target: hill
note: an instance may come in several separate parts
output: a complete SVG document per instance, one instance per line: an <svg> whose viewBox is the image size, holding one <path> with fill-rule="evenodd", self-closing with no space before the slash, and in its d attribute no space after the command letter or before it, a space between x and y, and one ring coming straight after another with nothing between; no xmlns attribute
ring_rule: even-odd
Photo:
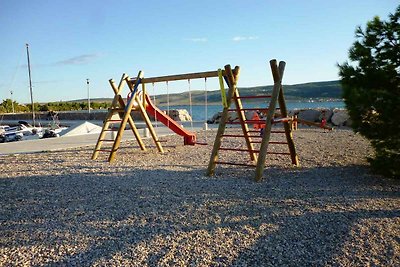
<svg viewBox="0 0 400 267"><path fill-rule="evenodd" d="M301 101L312 99L324 100L341 99L342 97L342 89L340 81L326 81L322 82L313 82L301 84L289 85L284 85L285 98L288 100ZM247 87L239 87L240 93L242 96L253 95L264 95L271 94L273 88L272 84L267 86ZM170 105L189 105L189 92L182 92L184 93L170 94L169 98ZM204 91L201 90L191 91L192 97L192 105L202 105L205 101ZM212 90L207 92L207 100L209 104L215 104L220 103L221 99L220 90ZM167 105L167 94L156 95L157 105L164 106L162 105ZM111 102L113 98L98 98L90 100L94 102ZM88 101L85 99L78 100L72 100L67 102L81 102Z"/></svg>

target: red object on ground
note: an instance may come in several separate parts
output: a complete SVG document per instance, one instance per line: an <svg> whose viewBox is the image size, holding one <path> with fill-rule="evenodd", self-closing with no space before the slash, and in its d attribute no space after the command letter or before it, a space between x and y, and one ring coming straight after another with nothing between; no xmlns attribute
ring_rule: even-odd
<svg viewBox="0 0 400 267"><path fill-rule="evenodd" d="M146 111L152 116L162 123L174 132L179 135L184 137L184 145L195 145L196 143L196 137L195 133L188 131L182 127L174 120L154 105L148 95L145 95L147 104L146 107Z"/></svg>
<svg viewBox="0 0 400 267"><path fill-rule="evenodd" d="M253 129L261 129L265 128L265 122L261 122L260 118L257 112L254 112L253 116L252 117L252 121L260 121L260 123L254 123L253 127L255 128Z"/></svg>
<svg viewBox="0 0 400 267"><path fill-rule="evenodd" d="M320 127L323 128L324 128L327 122L327 121L324 117L321 121L321 123Z"/></svg>

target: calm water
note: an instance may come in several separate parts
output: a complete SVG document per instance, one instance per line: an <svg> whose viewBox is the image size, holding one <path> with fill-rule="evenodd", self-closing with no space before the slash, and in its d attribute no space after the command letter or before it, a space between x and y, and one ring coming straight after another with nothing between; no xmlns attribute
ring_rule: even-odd
<svg viewBox="0 0 400 267"><path fill-rule="evenodd" d="M330 101L328 102L286 102L287 108L290 110L296 109L315 108L345 108L345 105L343 101ZM216 113L223 110L222 105L207 105L207 111L204 105L197 105L192 107L192 116L194 121L204 121L206 116L206 111L207 113L207 118L209 119ZM190 113L190 105L179 105L177 106L170 106L170 109L186 109ZM244 107L253 108L262 107L261 105L256 103L250 104L244 104ZM164 106L159 108L165 111L168 107Z"/></svg>
<svg viewBox="0 0 400 267"><path fill-rule="evenodd" d="M216 113L223 110L222 105L207 105L207 111L205 105L193 105L191 113L189 105L171 105L169 109L185 109L192 114L193 121L204 121L206 117L209 119ZM345 108L345 103L342 101L337 101L315 102L293 102L287 101L286 103L288 110L298 109L317 108ZM259 103L243 103L243 106L247 108L259 108L261 107L266 108ZM94 110L91 112L107 112L107 110ZM167 110L167 106L158 106L162 110ZM83 110L81 111L74 111L77 112L87 112L87 110Z"/></svg>

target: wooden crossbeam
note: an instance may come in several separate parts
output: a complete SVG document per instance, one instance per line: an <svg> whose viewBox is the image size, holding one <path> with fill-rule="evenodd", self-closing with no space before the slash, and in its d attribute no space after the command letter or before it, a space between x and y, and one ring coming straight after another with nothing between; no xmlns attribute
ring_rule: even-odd
<svg viewBox="0 0 400 267"><path fill-rule="evenodd" d="M206 72L201 72L193 73L181 74L165 76L154 77L144 78L141 81L142 84L154 83L161 82L176 81L180 80L197 79L201 78L218 77L218 71L208 71ZM137 79L132 79L130 81L135 84L136 80ZM223 71L222 75L225 76L225 72Z"/></svg>

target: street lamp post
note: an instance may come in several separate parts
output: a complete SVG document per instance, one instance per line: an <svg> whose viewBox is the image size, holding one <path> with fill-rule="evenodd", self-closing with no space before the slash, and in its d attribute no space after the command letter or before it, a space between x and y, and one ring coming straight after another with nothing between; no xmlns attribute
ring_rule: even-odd
<svg viewBox="0 0 400 267"><path fill-rule="evenodd" d="M12 109L12 113L15 113L14 106L14 105L13 101L14 103L13 98L13 91L12 90L10 91L11 95L11 99Z"/></svg>
<svg viewBox="0 0 400 267"><path fill-rule="evenodd" d="M86 79L87 83L87 88L88 102L88 112L90 115L90 98L89 83L89 79Z"/></svg>
<svg viewBox="0 0 400 267"><path fill-rule="evenodd" d="M30 94L31 101L32 113L32 122L34 128L35 126L35 116L34 103L33 98L32 85L31 72L30 63L29 48L29 44L26 44L27 55L28 67L29 82Z"/></svg>

